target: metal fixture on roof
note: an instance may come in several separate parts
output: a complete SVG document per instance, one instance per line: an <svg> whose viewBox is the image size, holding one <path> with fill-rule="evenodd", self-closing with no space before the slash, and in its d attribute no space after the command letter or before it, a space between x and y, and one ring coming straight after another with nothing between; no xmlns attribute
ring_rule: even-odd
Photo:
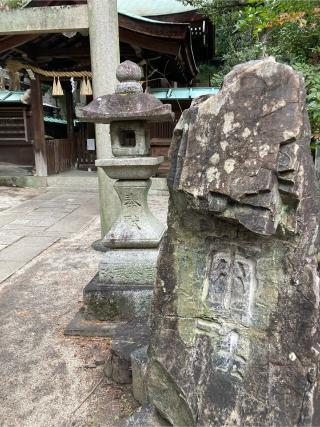
<svg viewBox="0 0 320 427"><path fill-rule="evenodd" d="M185 87L181 87L177 88L149 88L148 92L154 96L158 99L163 100L181 100L185 99L186 100L190 100L203 95L213 95L218 93L220 89L213 87L191 87L193 88Z"/></svg>
<svg viewBox="0 0 320 427"><path fill-rule="evenodd" d="M66 38L70 38L69 39L74 37L77 33L78 32L73 32L69 31L71 32L64 32L62 33Z"/></svg>

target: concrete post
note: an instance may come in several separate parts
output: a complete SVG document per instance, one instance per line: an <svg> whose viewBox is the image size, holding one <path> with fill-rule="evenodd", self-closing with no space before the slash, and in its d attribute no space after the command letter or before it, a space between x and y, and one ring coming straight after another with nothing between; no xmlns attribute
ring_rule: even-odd
<svg viewBox="0 0 320 427"><path fill-rule="evenodd" d="M93 94L95 98L102 95L113 93L116 85L116 69L120 61L119 46L118 14L117 11L117 0L88 0L89 30L90 41L91 61L93 76ZM117 217L120 209L120 201L113 187L113 181L106 174L103 169L99 167L98 171L100 202L101 230L103 236L106 234ZM109 125L96 124L95 128L96 134L96 143L97 159L109 158L112 157Z"/></svg>

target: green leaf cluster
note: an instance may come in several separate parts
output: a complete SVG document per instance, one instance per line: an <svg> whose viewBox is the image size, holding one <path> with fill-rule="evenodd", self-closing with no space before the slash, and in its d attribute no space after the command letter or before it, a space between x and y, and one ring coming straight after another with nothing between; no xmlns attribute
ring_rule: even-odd
<svg viewBox="0 0 320 427"><path fill-rule="evenodd" d="M307 94L307 100L308 110L311 126L313 131L313 135L315 140L320 140L320 66L313 65L304 63L294 63L293 66L294 69L303 73L305 79L305 83Z"/></svg>
<svg viewBox="0 0 320 427"><path fill-rule="evenodd" d="M216 27L216 39L217 55L222 58L222 65L215 70L212 76L212 85L221 86L224 77L236 64L270 55L274 56L277 61L289 64L304 74L306 83L308 108L314 139L320 135L320 115L319 111L320 95L319 77L320 73L320 0L181 0L186 4L191 4L199 8L203 14L208 15Z"/></svg>
<svg viewBox="0 0 320 427"><path fill-rule="evenodd" d="M0 0L0 11L2 10L6 10L18 8L22 7L26 2L27 4L27 0Z"/></svg>

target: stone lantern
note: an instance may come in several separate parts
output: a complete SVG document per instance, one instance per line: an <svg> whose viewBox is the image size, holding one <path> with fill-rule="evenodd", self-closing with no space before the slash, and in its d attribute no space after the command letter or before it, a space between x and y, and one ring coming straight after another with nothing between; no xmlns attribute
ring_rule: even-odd
<svg viewBox="0 0 320 427"><path fill-rule="evenodd" d="M119 216L108 233L104 237L102 241L106 251L99 266L99 273L86 287L84 293L86 317L102 320L131 320L147 316L153 285L159 244L166 227L156 219L149 209L147 199L151 183L150 177L155 175L164 157L150 157L150 139L148 121L167 121L173 118L170 105L165 105L151 95L143 92L140 82L142 75L140 67L131 61L125 61L117 68L117 77L119 83L114 94L98 97L85 107L78 109L77 116L81 121L97 123L110 124L111 143L113 157L96 161L96 166L103 168L106 174L115 181L114 187L118 194L121 202L121 210Z"/></svg>

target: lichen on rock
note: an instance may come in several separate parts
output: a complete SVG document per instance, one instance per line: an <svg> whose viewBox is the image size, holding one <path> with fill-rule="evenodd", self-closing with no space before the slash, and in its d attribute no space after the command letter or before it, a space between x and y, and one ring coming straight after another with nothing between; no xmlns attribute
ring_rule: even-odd
<svg viewBox="0 0 320 427"><path fill-rule="evenodd" d="M269 58L236 66L226 77L220 94L197 100L185 111L176 127L171 148L172 166L168 180L170 195L167 232L161 246L152 312L152 333L149 351L148 386L150 401L171 425L225 426L234 425L257 426L318 425L320 420L319 377L319 279L317 273L319 210L316 191L314 169L309 147L310 129L306 108L303 78L289 67Z"/></svg>

